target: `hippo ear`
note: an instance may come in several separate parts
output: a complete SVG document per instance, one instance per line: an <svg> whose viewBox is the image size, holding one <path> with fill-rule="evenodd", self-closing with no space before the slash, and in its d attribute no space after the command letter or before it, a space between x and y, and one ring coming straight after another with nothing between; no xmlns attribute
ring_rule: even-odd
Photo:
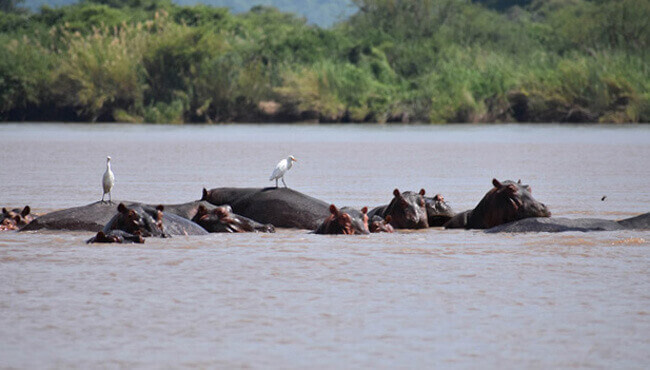
<svg viewBox="0 0 650 370"><path fill-rule="evenodd" d="M31 213L31 208L27 205L26 205L21 212L21 216L25 217L26 216Z"/></svg>
<svg viewBox="0 0 650 370"><path fill-rule="evenodd" d="M161 212L164 211L164 205L158 205L156 208L156 210L161 211Z"/></svg>
<svg viewBox="0 0 650 370"><path fill-rule="evenodd" d="M336 216L337 214L338 216L338 210L334 204L331 204L329 208L329 209L331 213L332 214Z"/></svg>
<svg viewBox="0 0 650 370"><path fill-rule="evenodd" d="M208 190L207 192L206 188L203 188L202 192L202 196L201 200L207 200L208 198Z"/></svg>
<svg viewBox="0 0 650 370"><path fill-rule="evenodd" d="M363 214L367 214L368 210L368 207L363 207L361 210L361 211Z"/></svg>
<svg viewBox="0 0 650 370"><path fill-rule="evenodd" d="M395 190L394 188L393 194L394 196L399 198L400 196L401 198L401 192L396 188Z"/></svg>
<svg viewBox="0 0 650 370"><path fill-rule="evenodd" d="M8 210L7 209L3 207L2 209L2 213L6 215L8 214Z"/></svg>
<svg viewBox="0 0 650 370"><path fill-rule="evenodd" d="M493 178L492 183L496 188L501 188L502 186L502 184L495 178Z"/></svg>
<svg viewBox="0 0 650 370"><path fill-rule="evenodd" d="M422 188L421 190L420 188L419 194L422 196L424 196L426 192L424 188Z"/></svg>
<svg viewBox="0 0 650 370"><path fill-rule="evenodd" d="M387 215L385 218L385 222L388 223L390 223L392 219L391 215Z"/></svg>
<svg viewBox="0 0 650 370"><path fill-rule="evenodd" d="M532 188L528 185L523 185L523 186L528 192L532 194Z"/></svg>
<svg viewBox="0 0 650 370"><path fill-rule="evenodd" d="M117 208L118 212L123 213L127 212L128 210L124 204L122 203L120 203Z"/></svg>
<svg viewBox="0 0 650 370"><path fill-rule="evenodd" d="M522 183L520 178L517 183L520 184Z"/></svg>
<svg viewBox="0 0 650 370"><path fill-rule="evenodd" d="M434 202L435 201L441 202L444 201L444 197L440 194L436 194L433 198Z"/></svg>

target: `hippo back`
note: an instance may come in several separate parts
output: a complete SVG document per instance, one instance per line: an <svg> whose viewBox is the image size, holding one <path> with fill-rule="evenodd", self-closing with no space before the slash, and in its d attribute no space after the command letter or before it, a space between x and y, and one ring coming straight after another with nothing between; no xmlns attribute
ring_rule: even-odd
<svg viewBox="0 0 650 370"><path fill-rule="evenodd" d="M196 223L183 217L177 215L172 213L163 212L163 230L166 234L171 235L205 235L209 233L202 227Z"/></svg>
<svg viewBox="0 0 650 370"><path fill-rule="evenodd" d="M173 214L189 220L192 220L196 215L200 206L204 206L207 211L212 211L218 207L207 201L201 200L203 201L197 201L180 204L164 205L164 212L166 215Z"/></svg>
<svg viewBox="0 0 650 370"><path fill-rule="evenodd" d="M234 213L246 217L263 224L271 224L277 227L306 229L315 230L325 218L329 217L329 205L322 201L288 188L241 189L233 188L216 188L204 193L204 199L215 205L230 204Z"/></svg>
<svg viewBox="0 0 650 370"><path fill-rule="evenodd" d="M613 231L626 229L620 224L613 220L598 219L592 218L580 218L576 219L562 218L538 217L527 218L496 226L485 231L487 233L498 233L502 232L509 233L534 232L558 232L577 231L581 232L596 231Z"/></svg>
<svg viewBox="0 0 650 370"><path fill-rule="evenodd" d="M36 218L30 223L20 230L23 231L30 231L44 229L51 230L88 231L97 232L103 230L104 226L116 215L116 205L98 201L88 205L60 210L45 214ZM139 203L124 201L122 203L131 208Z"/></svg>

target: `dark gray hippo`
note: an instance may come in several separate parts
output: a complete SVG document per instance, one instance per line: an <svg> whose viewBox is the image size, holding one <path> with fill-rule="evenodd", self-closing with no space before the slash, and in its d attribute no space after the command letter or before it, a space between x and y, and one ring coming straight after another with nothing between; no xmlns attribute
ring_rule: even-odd
<svg viewBox="0 0 650 370"><path fill-rule="evenodd" d="M200 205L196 214L192 220L211 233L228 233L251 232L259 232L274 233L275 229L273 225L269 224L261 224L250 219L233 213L232 209L229 205L219 206L210 205L213 209L209 209L203 205Z"/></svg>
<svg viewBox="0 0 650 370"><path fill-rule="evenodd" d="M203 189L202 199L216 205L230 205L235 213L263 224L271 224L277 227L315 230L330 214L329 205L322 201L288 188L218 188L209 190Z"/></svg>
<svg viewBox="0 0 650 370"><path fill-rule="evenodd" d="M419 193L408 191L401 193L397 188L393 192L394 197L388 205L377 207L372 210L368 213L368 217L372 219L375 215L385 219L390 215L390 224L397 229L420 229L429 227L425 199L424 200L425 190L421 189Z"/></svg>
<svg viewBox="0 0 650 370"><path fill-rule="evenodd" d="M137 243L141 244L144 243L144 238L138 233L134 234L130 234L124 231L115 229L108 232L100 231L93 237L86 241L89 243Z"/></svg>
<svg viewBox="0 0 650 370"><path fill-rule="evenodd" d="M21 209L19 208L12 209L2 208L2 212L0 215L0 231L13 230L17 230L25 226L31 222L35 218L30 214L31 208L27 205Z"/></svg>
<svg viewBox="0 0 650 370"><path fill-rule="evenodd" d="M379 232L393 233L394 229L390 223L391 218L390 214L386 219L376 215L371 219L369 226L369 231L372 233L381 233Z"/></svg>
<svg viewBox="0 0 650 370"><path fill-rule="evenodd" d="M445 224L445 228L486 229L514 221L534 217L550 217L551 213L544 204L539 202L533 198L530 186L521 184L521 180L514 182L509 180L501 182L493 178L492 183L494 187L486 193L486 194L473 210L464 211L454 216Z"/></svg>
<svg viewBox="0 0 650 370"><path fill-rule="evenodd" d="M367 207L362 208L360 211L350 207L344 207L339 210L333 203L329 208L330 214L315 231L316 234L343 234L347 235L362 234L368 234L368 211Z"/></svg>
<svg viewBox="0 0 650 370"><path fill-rule="evenodd" d="M444 198L441 194L437 194L433 197L424 197L426 205L427 216L429 227L435 227L442 226L452 218L455 214L452 209L444 199Z"/></svg>
<svg viewBox="0 0 650 370"><path fill-rule="evenodd" d="M173 235L206 235L207 231L194 222L174 214L168 214L164 212L164 205L159 205L155 207L148 205L139 204L127 207L121 202L117 208L117 213L103 228L104 234L112 230L121 230L130 234L134 234L138 233L144 237L167 237Z"/></svg>
<svg viewBox="0 0 650 370"><path fill-rule="evenodd" d="M595 231L637 230L650 230L650 213L646 213L641 215L617 221L613 220L590 218L580 218L574 219L549 217L551 218L528 218L497 226L486 230L487 233L509 232L513 233L518 232L557 232L578 231L582 232Z"/></svg>
<svg viewBox="0 0 650 370"><path fill-rule="evenodd" d="M206 201L194 201L186 203L178 204L164 204L164 212L167 214L173 214L189 220L193 220L194 221L201 208L208 211L212 211L218 207Z"/></svg>
<svg viewBox="0 0 650 370"><path fill-rule="evenodd" d="M36 218L29 224L20 230L23 231L29 231L45 229L50 230L89 231L95 232L102 231L106 232L105 227L120 213L116 206L98 201L85 206L70 208L49 213ZM203 235L208 233L205 230L195 223L189 220L171 213L162 212L162 224L167 235ZM158 212L154 206L134 202L122 201L117 203L121 203L125 208L134 210L143 216L148 215L153 218Z"/></svg>

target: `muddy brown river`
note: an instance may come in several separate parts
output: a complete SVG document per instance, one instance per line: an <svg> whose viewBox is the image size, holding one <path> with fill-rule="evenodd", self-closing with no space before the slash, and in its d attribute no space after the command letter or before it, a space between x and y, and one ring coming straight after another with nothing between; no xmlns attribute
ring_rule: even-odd
<svg viewBox="0 0 650 370"><path fill-rule="evenodd" d="M364 236L324 236L284 229L274 234L246 234L148 239L144 245L86 245L91 232L0 232L0 368L509 368L646 368L650 362L650 231L500 234L432 228L428 230ZM289 187L340 206L371 207L387 203L394 188L441 193L457 212L472 208L491 187L491 178L519 180L532 186L534 196L548 206L555 216L619 219L650 211L650 126L480 125L409 126L331 125L232 125L198 126L1 124L0 135L0 206L30 206L37 214L99 201L106 156L110 154L116 182L112 198L153 203L178 203L199 199L202 187L239 186L269 186L268 177L279 160L292 153L298 160L285 179Z"/></svg>

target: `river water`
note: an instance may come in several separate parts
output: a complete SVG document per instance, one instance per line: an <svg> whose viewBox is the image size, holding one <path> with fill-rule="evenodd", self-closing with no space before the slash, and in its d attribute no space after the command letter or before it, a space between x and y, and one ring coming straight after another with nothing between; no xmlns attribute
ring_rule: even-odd
<svg viewBox="0 0 650 370"><path fill-rule="evenodd" d="M553 367L646 368L650 362L650 231L543 233L493 235L475 231L434 229L367 236L322 236L282 229L277 234L248 234L148 239L144 245L85 245L89 232L0 233L0 368L242 368L394 368L450 367L457 368L544 368ZM116 180L113 198L151 203L178 203L199 199L203 187L269 185L268 178L277 161L292 153L299 161L285 177L289 187L340 206L375 206L389 202L393 188L441 193L457 212L473 207L491 187L491 178L523 180L556 216L619 219L650 211L650 126L468 125L422 126L252 125L185 126L0 124L0 206L29 206L38 213L99 201L106 154L111 156Z"/></svg>

